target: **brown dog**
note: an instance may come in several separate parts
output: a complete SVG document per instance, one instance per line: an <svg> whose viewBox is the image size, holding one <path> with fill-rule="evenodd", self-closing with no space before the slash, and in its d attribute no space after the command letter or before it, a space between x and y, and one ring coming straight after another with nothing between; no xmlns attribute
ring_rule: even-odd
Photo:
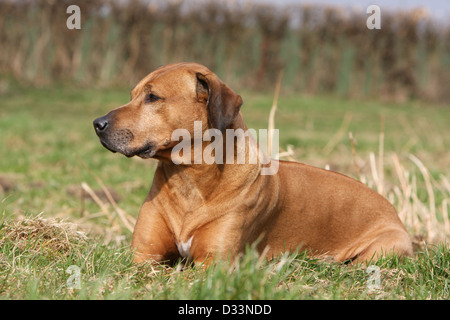
<svg viewBox="0 0 450 320"><path fill-rule="evenodd" d="M178 142L171 138L174 130L182 128L194 136L194 121L201 121L202 133L213 127L223 132L227 129L247 129L240 110L243 100L206 67L193 63L179 63L161 67L144 78L132 91L129 103L94 121L94 126L102 144L111 151L120 152L129 157L154 158L160 160L151 189L140 211L133 235L132 246L135 250L135 262L148 259L173 261L181 257L191 257L195 262L208 263L214 257L226 258L234 256L245 249L246 244L257 243L257 249L270 257L286 251L305 249L318 256L331 256L335 261L368 260L387 254L409 255L412 251L411 240L392 205L376 192L357 181L340 174L293 162L271 160L278 165L278 173L271 175L261 175L262 165L260 157L256 163L236 164L226 163L174 164L171 154ZM203 140L201 147L204 151L209 143ZM226 137L220 142L225 145ZM228 149L223 156L230 154Z"/></svg>

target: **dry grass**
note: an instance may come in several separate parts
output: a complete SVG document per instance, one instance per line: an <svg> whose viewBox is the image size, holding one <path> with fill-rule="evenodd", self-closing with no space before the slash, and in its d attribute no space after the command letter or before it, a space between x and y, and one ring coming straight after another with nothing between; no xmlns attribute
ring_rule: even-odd
<svg viewBox="0 0 450 320"><path fill-rule="evenodd" d="M68 256L75 247L85 245L88 239L86 233L79 230L79 226L74 223L67 222L61 219L53 218L44 218L40 215L30 218L23 218L15 221L5 220L2 226L2 237L0 240L0 246L6 241L15 243L15 246L21 250L27 249L36 254L57 255Z"/></svg>
<svg viewBox="0 0 450 320"><path fill-rule="evenodd" d="M433 179L427 167L415 155L409 154L403 158L405 163L401 163L400 156L396 153L392 153L386 162L384 154L384 133L380 132L380 145L378 157L372 152L367 160L359 158L354 161L361 181L388 199L396 207L399 217L413 237L415 246L422 246L428 243L448 242L450 235L450 228L448 212L448 207L450 196L450 187L447 176L440 175L439 180ZM361 174L362 168L356 163L369 163L370 171L365 174ZM354 158L356 153L352 144Z"/></svg>

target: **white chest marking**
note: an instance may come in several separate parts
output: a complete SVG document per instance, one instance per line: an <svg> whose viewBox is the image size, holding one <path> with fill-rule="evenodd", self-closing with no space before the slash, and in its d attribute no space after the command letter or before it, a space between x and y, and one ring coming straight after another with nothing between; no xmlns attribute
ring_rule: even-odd
<svg viewBox="0 0 450 320"><path fill-rule="evenodd" d="M191 257L190 250L193 237L192 235L187 242L184 242L176 243L179 254L184 258Z"/></svg>

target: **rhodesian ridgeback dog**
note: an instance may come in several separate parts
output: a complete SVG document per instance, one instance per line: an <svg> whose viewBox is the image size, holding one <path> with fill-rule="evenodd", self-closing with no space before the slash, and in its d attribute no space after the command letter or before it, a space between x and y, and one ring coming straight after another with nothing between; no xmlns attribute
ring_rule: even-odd
<svg viewBox="0 0 450 320"><path fill-rule="evenodd" d="M206 67L195 63L178 63L160 67L140 81L131 93L131 101L94 121L95 130L102 144L111 151L121 153L128 157L154 158L159 160L151 188L140 210L133 234L132 247L135 251L134 260L174 261L184 257L207 265L215 258L225 259L236 256L245 250L246 244L254 244L258 251L270 258L286 251L307 250L313 255L328 257L335 261L368 261L386 254L408 255L412 254L412 242L393 206L383 197L362 183L341 174L294 162L271 160L279 165L276 174L261 174L264 164L260 161L241 164L217 161L217 163L174 163L172 157L174 149L180 141L172 139L173 131L181 128L194 136L194 121L200 121L202 133L212 128L221 133L228 129L247 129L241 112L242 98L231 89ZM203 141L200 147L205 150L211 142ZM222 156L227 156L227 149Z"/></svg>

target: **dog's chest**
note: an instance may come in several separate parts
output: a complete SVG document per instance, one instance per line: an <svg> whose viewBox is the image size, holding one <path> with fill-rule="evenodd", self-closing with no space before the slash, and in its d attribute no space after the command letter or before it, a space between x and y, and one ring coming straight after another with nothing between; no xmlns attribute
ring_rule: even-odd
<svg viewBox="0 0 450 320"><path fill-rule="evenodd" d="M192 257L191 253L190 251L193 238L193 236L192 236L185 242L176 242L176 244L178 251L181 256L185 258Z"/></svg>

